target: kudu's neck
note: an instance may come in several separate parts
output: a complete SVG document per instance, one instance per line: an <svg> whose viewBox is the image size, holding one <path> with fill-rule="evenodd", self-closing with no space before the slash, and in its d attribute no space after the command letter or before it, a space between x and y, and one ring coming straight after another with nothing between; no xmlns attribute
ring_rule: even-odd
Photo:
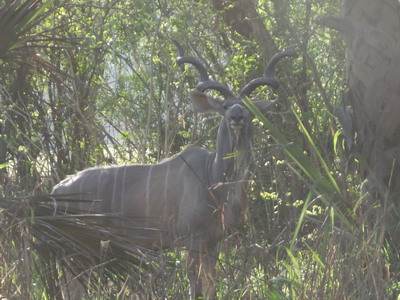
<svg viewBox="0 0 400 300"><path fill-rule="evenodd" d="M249 165L252 153L252 127L245 128L238 138L229 130L225 120L222 120L218 130L217 139L217 148L209 169L209 179L211 184L229 182L244 179L244 177Z"/></svg>
<svg viewBox="0 0 400 300"><path fill-rule="evenodd" d="M245 220L247 215L247 200L246 191L249 165L252 154L252 129L251 124L242 130L238 138L230 131L224 118L220 125L217 136L217 147L216 152L212 155L208 171L208 178L210 190L214 199L219 200L218 210L221 216L221 225L224 232L228 234L239 231Z"/></svg>

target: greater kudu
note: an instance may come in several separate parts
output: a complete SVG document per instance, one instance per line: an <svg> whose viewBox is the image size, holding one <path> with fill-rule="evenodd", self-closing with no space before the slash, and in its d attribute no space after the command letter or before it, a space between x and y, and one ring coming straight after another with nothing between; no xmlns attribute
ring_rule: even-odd
<svg viewBox="0 0 400 300"><path fill-rule="evenodd" d="M55 186L52 193L57 195L66 194L78 194L83 200L102 200L95 202L81 205L78 209L98 213L114 213L120 216L115 224L121 228L137 228L127 232L134 241L148 248L166 248L176 245L185 246L188 252L187 265L191 298L195 298L203 294L206 299L214 299L214 275L218 243L227 231L236 231L245 217L247 204L246 193L249 172L248 167L252 156L253 116L241 100L247 98L258 86L267 85L276 90L279 84L274 76L274 68L282 57L295 55L294 51L284 51L275 55L268 64L264 77L254 79L245 86L237 97L225 86L218 82L210 81L206 69L196 58L183 56L183 49L177 44L180 56L176 59L179 65L187 63L194 65L200 74L201 80L196 89L189 94L195 111L203 113L216 112L223 116L218 132L215 153L202 148L189 147L176 155L157 164L141 165L136 164L117 166L89 168L65 179ZM253 102L262 112L275 102L266 100ZM205 95L205 90L215 90L222 94L224 101ZM157 230L139 232L138 226ZM127 222L136 221L134 227Z"/></svg>

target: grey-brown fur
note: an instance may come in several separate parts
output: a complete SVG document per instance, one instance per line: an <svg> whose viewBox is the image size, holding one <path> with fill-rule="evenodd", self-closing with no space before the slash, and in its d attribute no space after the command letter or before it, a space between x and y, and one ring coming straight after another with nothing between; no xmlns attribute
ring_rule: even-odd
<svg viewBox="0 0 400 300"><path fill-rule="evenodd" d="M223 116L218 132L215 153L205 149L191 147L172 157L157 164L149 165L134 165L90 168L64 180L54 187L53 194L65 194L78 193L82 199L101 201L82 204L74 209L99 213L114 213L121 217L115 221L116 226L127 227L127 222L133 222L125 232L139 245L154 249L175 246L185 246L188 251L187 266L189 279L191 284L191 298L202 295L207 299L215 299L214 277L218 243L226 232L236 232L244 220L247 206L246 193L249 163L252 155L252 116L243 103L241 98L246 97L260 84L276 83L275 78L263 77L254 86L248 85L240 98L233 95L227 88L218 83L209 81L201 82L197 87L199 91L191 91L191 100L196 111L204 113L217 112ZM222 102L203 93L207 89L215 89L221 92L225 98ZM266 110L274 101L259 101L254 104L261 110ZM191 63L192 58L184 56L183 63ZM157 230L147 231L140 228L152 228ZM203 68L202 78L208 78ZM232 157L231 153L241 153Z"/></svg>

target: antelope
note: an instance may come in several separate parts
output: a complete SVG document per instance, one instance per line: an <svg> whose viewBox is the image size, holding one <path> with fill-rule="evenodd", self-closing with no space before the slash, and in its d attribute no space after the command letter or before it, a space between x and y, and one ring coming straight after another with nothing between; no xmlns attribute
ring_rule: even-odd
<svg viewBox="0 0 400 300"><path fill-rule="evenodd" d="M125 229L127 235L142 246L153 249L165 249L175 246L184 246L187 251L187 261L186 265L190 288L190 300L202 296L206 299L215 299L214 276L219 243L226 234L237 232L246 219L248 182L250 174L249 167L252 158L253 116L243 102L257 87L265 85L277 90L279 84L274 75L275 66L280 59L287 56L295 56L295 52L290 50L283 51L272 57L265 70L265 76L254 79L244 86L239 95L235 96L229 88L219 82L210 80L206 69L202 63L194 57L184 56L183 48L175 41L178 49L177 65L191 64L198 70L201 80L197 85L197 89L190 92L190 98L195 111L201 113L219 113L222 117L217 134L216 151L212 152L204 148L189 147L177 154L156 164L132 164L128 165L90 168L66 178L53 188L52 193L58 196L76 194L83 200L98 200L93 202L87 201L75 208L81 211L96 213L112 213L118 216L114 224L120 228L128 228L127 222L135 222L135 226ZM254 105L263 112L278 100L254 101ZM222 94L223 100L209 96L204 92L214 90ZM140 231L140 228L151 228L156 230Z"/></svg>

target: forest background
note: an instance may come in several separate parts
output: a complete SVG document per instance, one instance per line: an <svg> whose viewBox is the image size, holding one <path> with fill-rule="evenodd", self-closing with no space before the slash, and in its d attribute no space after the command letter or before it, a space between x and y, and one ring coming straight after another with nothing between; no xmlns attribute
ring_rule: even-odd
<svg viewBox="0 0 400 300"><path fill-rule="evenodd" d="M198 81L198 74L190 67L182 69L176 65L177 50L170 39L179 40L187 53L206 63L212 77L237 91L252 79L262 75L267 62L278 51L290 48L298 51L299 57L281 62L277 74L282 87L274 94L268 88L259 88L253 100L280 99L279 104L265 117L257 117L254 147L254 173L252 179L250 212L245 237L240 245L229 245L220 256L218 266L218 299L396 299L399 293L399 264L395 230L388 230L388 220L397 225L395 202L396 189L390 187L397 178L397 142L390 138L391 155L384 171L375 169L378 159L369 160L370 143L363 143L369 135L360 124L372 122L360 116L355 96L349 100L349 90L369 87L351 79L356 77L371 83L383 64L379 54L370 62L371 53L351 52L366 40L359 32L377 33L369 27L362 28L327 16L350 16L383 30L377 21L399 19L398 1L251 0L167 1L84 0L50 1L3 1L0 11L0 180L1 191L0 295L12 299L53 299L61 297L60 284L63 278L62 254L57 247L66 243L48 234L42 241L39 225L53 228L60 219L36 219L38 209L43 209L43 198L59 180L89 166L132 163L155 163L180 151L191 144L213 150L219 117L198 115L192 111L188 95ZM107 262L98 262L88 299L133 298L137 293L158 299L183 299L189 293L180 250L149 258L147 265L156 264L159 272L152 275L137 261L130 262L141 276L128 279L122 262L109 269ZM397 135L397 122L373 130L376 136ZM386 90L383 95L375 94L374 110L380 110ZM390 56L381 44L374 51ZM395 32L398 20L386 27ZM359 42L352 43L350 37L357 33ZM369 62L372 69L360 68Z"/></svg>

